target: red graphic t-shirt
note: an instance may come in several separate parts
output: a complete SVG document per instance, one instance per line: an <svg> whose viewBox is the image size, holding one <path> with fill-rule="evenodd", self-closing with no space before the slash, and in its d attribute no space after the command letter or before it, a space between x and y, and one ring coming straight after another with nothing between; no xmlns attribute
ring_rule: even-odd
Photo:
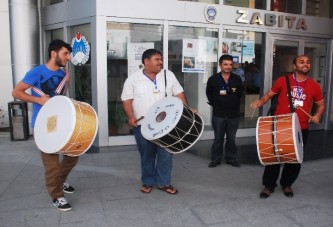
<svg viewBox="0 0 333 227"><path fill-rule="evenodd" d="M296 81L296 79L292 73L289 78L291 89L292 101L294 105L296 99L303 102L303 106L302 107L305 111L309 113L314 101L316 103L324 101L322 91L320 85L311 78L307 77L307 79L300 81ZM278 115L290 113L289 101L287 94L287 86L285 77L281 75L277 80L271 89L273 93L279 94L276 108L275 115ZM309 122L308 124L309 117L299 109L295 109L298 116L300 123L302 129L307 129L309 126Z"/></svg>

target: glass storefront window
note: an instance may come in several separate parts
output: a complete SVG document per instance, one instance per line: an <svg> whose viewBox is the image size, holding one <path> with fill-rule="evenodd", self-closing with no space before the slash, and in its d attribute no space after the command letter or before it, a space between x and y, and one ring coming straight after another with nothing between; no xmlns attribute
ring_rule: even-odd
<svg viewBox="0 0 333 227"><path fill-rule="evenodd" d="M44 37L46 37L45 41L46 39L45 48L46 46L44 55L45 63L48 60L49 56L48 57L48 52L47 48L49 44L52 40L59 39L63 40L64 38L64 29L63 28L57 29L51 30L46 32L46 36Z"/></svg>
<svg viewBox="0 0 333 227"><path fill-rule="evenodd" d="M208 3L215 4L219 4L219 0L178 0L181 1L186 1L195 2Z"/></svg>
<svg viewBox="0 0 333 227"><path fill-rule="evenodd" d="M329 18L333 18L333 0L324 0L320 1L316 0L307 0L306 3L306 15L312 16L316 16Z"/></svg>
<svg viewBox="0 0 333 227"><path fill-rule="evenodd" d="M72 97L76 100L86 102L92 105L91 75L91 51L90 53L89 60L83 65L79 65L69 64L70 80L71 81L70 85L71 87L69 96ZM91 47L91 28L90 24L84 24L86 25L81 25L69 27L68 41L72 46L72 39L76 37L78 31L82 37L83 35Z"/></svg>
<svg viewBox="0 0 333 227"><path fill-rule="evenodd" d="M142 53L145 49L154 48L162 52L163 48L162 41L163 40L162 36L163 26L161 25L140 24L118 23L111 22L107 24L107 63L108 103L108 112L109 132L109 136L126 135L133 134L131 129L127 123L127 118L122 107L121 95L124 83L127 77L142 68L141 57Z"/></svg>
<svg viewBox="0 0 333 227"><path fill-rule="evenodd" d="M266 1L258 0L245 0L247 1L241 0L224 0L224 5L236 6L240 7L244 7L256 9L266 9Z"/></svg>
<svg viewBox="0 0 333 227"><path fill-rule="evenodd" d="M244 87L244 94L241 101L241 118L239 128L251 128L256 127L256 122L259 115L258 111L253 111L250 105L253 100L258 99L263 91L262 90L264 78L264 53L265 49L262 43L265 43L265 38L264 33L241 30L226 29L223 33L222 48L222 53L232 55L234 59L234 67L233 72L241 77Z"/></svg>
<svg viewBox="0 0 333 227"><path fill-rule="evenodd" d="M297 56L299 47L298 41L282 40L275 40L273 47L273 75L272 84L273 82L273 85L277 78L293 72L292 63L294 58Z"/></svg>
<svg viewBox="0 0 333 227"><path fill-rule="evenodd" d="M311 77L320 84L322 89L324 89L325 85L325 77L327 77L327 45L325 44L310 42L305 42L304 53L304 54L310 58L311 66L311 71L309 74L310 78Z"/></svg>
<svg viewBox="0 0 333 227"><path fill-rule="evenodd" d="M43 3L43 7L50 6L48 5L53 5L64 1L62 0L43 0L42 3Z"/></svg>
<svg viewBox="0 0 333 227"><path fill-rule="evenodd" d="M210 117L211 111L208 107L205 89L206 91L206 84L208 77L216 73L218 65L217 63L218 57L218 29L203 28L176 26L169 26L168 55L168 69L174 73L183 87L190 106L197 109L202 117L205 123L209 125L211 121Z"/></svg>
<svg viewBox="0 0 333 227"><path fill-rule="evenodd" d="M271 10L274 11L279 12L283 12L297 14L301 14L302 12L302 0L295 0L291 1L285 0L271 0Z"/></svg>

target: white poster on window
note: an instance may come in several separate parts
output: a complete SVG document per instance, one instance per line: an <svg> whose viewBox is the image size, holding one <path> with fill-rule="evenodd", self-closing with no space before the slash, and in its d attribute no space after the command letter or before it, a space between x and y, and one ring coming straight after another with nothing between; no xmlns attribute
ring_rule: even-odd
<svg viewBox="0 0 333 227"><path fill-rule="evenodd" d="M112 30L112 32L108 31L107 34L107 58L110 59L126 59L127 57L127 44L129 39L130 41L130 31L122 30Z"/></svg>
<svg viewBox="0 0 333 227"><path fill-rule="evenodd" d="M199 36L198 38L202 40L206 40L207 41L206 58L206 62L217 62L218 56L218 40L217 38L209 37L203 37Z"/></svg>
<svg viewBox="0 0 333 227"><path fill-rule="evenodd" d="M182 68L182 72L193 73L205 73L206 69L206 56L207 44L207 40L195 39L184 39L183 42L183 51Z"/></svg>
<svg viewBox="0 0 333 227"><path fill-rule="evenodd" d="M252 62L255 57L255 52L254 41L252 40L243 40L243 41L239 39L230 39L224 38L222 44L222 53L224 54L228 54L232 55L235 59L239 59L239 63L244 63L245 61Z"/></svg>
<svg viewBox="0 0 333 227"><path fill-rule="evenodd" d="M153 42L149 42L147 43L129 43L128 46L127 51L129 52L127 53L128 59L128 74L129 76L138 71L138 70L143 68L142 59L142 55L145 50L149 49L154 48L154 44Z"/></svg>

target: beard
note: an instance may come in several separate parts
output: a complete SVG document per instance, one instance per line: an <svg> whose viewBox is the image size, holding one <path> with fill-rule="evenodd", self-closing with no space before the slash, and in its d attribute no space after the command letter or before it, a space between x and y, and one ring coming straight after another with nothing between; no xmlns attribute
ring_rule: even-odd
<svg viewBox="0 0 333 227"><path fill-rule="evenodd" d="M61 60L58 55L58 53L55 60L55 64L59 67L65 67L66 65L67 64L63 64Z"/></svg>
<svg viewBox="0 0 333 227"><path fill-rule="evenodd" d="M296 71L301 74L306 75L310 72L310 69L305 70L307 71L301 69Z"/></svg>

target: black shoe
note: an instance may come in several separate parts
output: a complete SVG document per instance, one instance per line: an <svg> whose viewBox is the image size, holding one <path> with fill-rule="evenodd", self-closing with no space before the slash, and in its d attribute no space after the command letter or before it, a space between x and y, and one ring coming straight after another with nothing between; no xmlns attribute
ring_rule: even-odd
<svg viewBox="0 0 333 227"><path fill-rule="evenodd" d="M226 161L226 163L235 167L240 167L241 165L236 161Z"/></svg>
<svg viewBox="0 0 333 227"><path fill-rule="evenodd" d="M293 191L290 186L283 186L282 188L283 192L286 197L292 198L294 195Z"/></svg>
<svg viewBox="0 0 333 227"><path fill-rule="evenodd" d="M75 189L67 183L64 183L63 186L63 191L66 193L74 193L75 191Z"/></svg>
<svg viewBox="0 0 333 227"><path fill-rule="evenodd" d="M64 197L59 197L61 198L54 199L53 202L54 206L55 206L61 211L68 211L72 209L71 205L70 205Z"/></svg>
<svg viewBox="0 0 333 227"><path fill-rule="evenodd" d="M221 162L219 161L211 161L213 162L209 163L208 167L211 168L215 168L216 166L221 164Z"/></svg>
<svg viewBox="0 0 333 227"><path fill-rule="evenodd" d="M269 197L272 192L273 194L274 190L275 189L271 189L266 187L261 191L260 196L261 199L265 199Z"/></svg>

